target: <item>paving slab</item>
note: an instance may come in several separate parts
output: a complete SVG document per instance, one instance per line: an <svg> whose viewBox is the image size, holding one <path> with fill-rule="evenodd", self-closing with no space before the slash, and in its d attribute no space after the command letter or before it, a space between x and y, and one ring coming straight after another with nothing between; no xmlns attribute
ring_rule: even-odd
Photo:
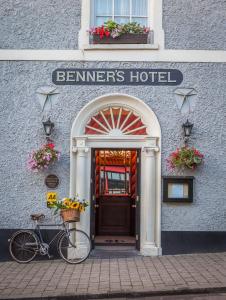
<svg viewBox="0 0 226 300"><path fill-rule="evenodd" d="M19 264L13 261L7 262L0 262L0 299L86 299L130 297L135 298L142 296L169 295L212 292L226 292L226 252L222 253L193 254L189 255L175 255L156 257L150 257L138 256L123 258L102 259L90 258L83 263L78 265L70 265L61 260L34 261L28 264Z"/></svg>

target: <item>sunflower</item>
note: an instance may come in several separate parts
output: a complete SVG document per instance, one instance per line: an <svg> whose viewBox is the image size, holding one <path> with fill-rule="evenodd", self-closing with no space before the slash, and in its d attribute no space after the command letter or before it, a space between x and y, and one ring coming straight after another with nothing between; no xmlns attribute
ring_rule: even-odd
<svg viewBox="0 0 226 300"><path fill-rule="evenodd" d="M63 202L63 205L67 207L68 208L70 208L71 203L70 199L66 198L65 199Z"/></svg>
<svg viewBox="0 0 226 300"><path fill-rule="evenodd" d="M80 204L79 206L79 210L80 212L84 212L85 210L84 206Z"/></svg>
<svg viewBox="0 0 226 300"><path fill-rule="evenodd" d="M71 203L71 204L70 208L78 210L79 208L79 202L75 202Z"/></svg>

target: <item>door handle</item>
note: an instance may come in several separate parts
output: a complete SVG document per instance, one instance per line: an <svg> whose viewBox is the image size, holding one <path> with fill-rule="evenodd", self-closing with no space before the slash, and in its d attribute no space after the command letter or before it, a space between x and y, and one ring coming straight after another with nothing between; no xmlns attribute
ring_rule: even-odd
<svg viewBox="0 0 226 300"><path fill-rule="evenodd" d="M136 205L132 205L132 208L136 208Z"/></svg>
<svg viewBox="0 0 226 300"><path fill-rule="evenodd" d="M94 208L99 208L99 206L100 205L96 204L95 203Z"/></svg>

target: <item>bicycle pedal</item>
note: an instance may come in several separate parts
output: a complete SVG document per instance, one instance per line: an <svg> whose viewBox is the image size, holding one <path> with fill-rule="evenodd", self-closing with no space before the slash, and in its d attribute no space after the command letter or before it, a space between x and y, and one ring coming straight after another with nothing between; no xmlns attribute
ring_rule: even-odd
<svg viewBox="0 0 226 300"><path fill-rule="evenodd" d="M48 253L48 258L51 259L55 258L54 257L54 255L49 255Z"/></svg>

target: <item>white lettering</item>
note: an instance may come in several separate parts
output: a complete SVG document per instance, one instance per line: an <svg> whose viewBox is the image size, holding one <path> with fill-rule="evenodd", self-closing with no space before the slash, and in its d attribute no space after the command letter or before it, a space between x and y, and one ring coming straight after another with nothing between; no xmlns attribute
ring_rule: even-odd
<svg viewBox="0 0 226 300"><path fill-rule="evenodd" d="M138 73L137 71L135 76L133 71L131 71L130 74L130 81L133 82L135 78L136 82L139 82L139 71Z"/></svg>
<svg viewBox="0 0 226 300"><path fill-rule="evenodd" d="M163 82L161 83L166 82L167 82L166 78L167 74L167 72L159 72L158 75L158 82Z"/></svg>
<svg viewBox="0 0 226 300"><path fill-rule="evenodd" d="M159 72L149 72L149 75L151 75L151 82L155 82L155 75L159 74L157 73Z"/></svg>
<svg viewBox="0 0 226 300"><path fill-rule="evenodd" d="M118 71L116 75L117 75L117 82L123 82L125 79L124 75L125 77L125 75L124 71Z"/></svg>
<svg viewBox="0 0 226 300"><path fill-rule="evenodd" d="M171 72L168 72L168 82L178 82L175 80L171 80Z"/></svg>
<svg viewBox="0 0 226 300"><path fill-rule="evenodd" d="M106 80L107 79L103 78L105 74L105 72L103 71L97 71L96 75L97 73L97 82L105 82Z"/></svg>
<svg viewBox="0 0 226 300"><path fill-rule="evenodd" d="M79 82L80 81L85 82L86 78L85 79L86 72L84 71L83 70L81 75L81 73L77 71L76 74L76 81Z"/></svg>
<svg viewBox="0 0 226 300"><path fill-rule="evenodd" d="M73 71L67 71L66 81L68 82L75 81L75 72Z"/></svg>
<svg viewBox="0 0 226 300"><path fill-rule="evenodd" d="M106 75L107 73L107 82L115 82L116 81L115 76L115 72L113 71L107 71Z"/></svg>
<svg viewBox="0 0 226 300"><path fill-rule="evenodd" d="M92 72L92 73L89 71L87 71L87 79L88 83L90 80L91 82L95 82L95 72Z"/></svg>
<svg viewBox="0 0 226 300"><path fill-rule="evenodd" d="M56 72L57 74L56 78L57 76L56 81L61 81L59 82L64 81L65 81L65 72L63 71L58 71Z"/></svg>
<svg viewBox="0 0 226 300"><path fill-rule="evenodd" d="M141 82L145 82L148 81L148 76L147 72L141 72L140 75L140 80Z"/></svg>

